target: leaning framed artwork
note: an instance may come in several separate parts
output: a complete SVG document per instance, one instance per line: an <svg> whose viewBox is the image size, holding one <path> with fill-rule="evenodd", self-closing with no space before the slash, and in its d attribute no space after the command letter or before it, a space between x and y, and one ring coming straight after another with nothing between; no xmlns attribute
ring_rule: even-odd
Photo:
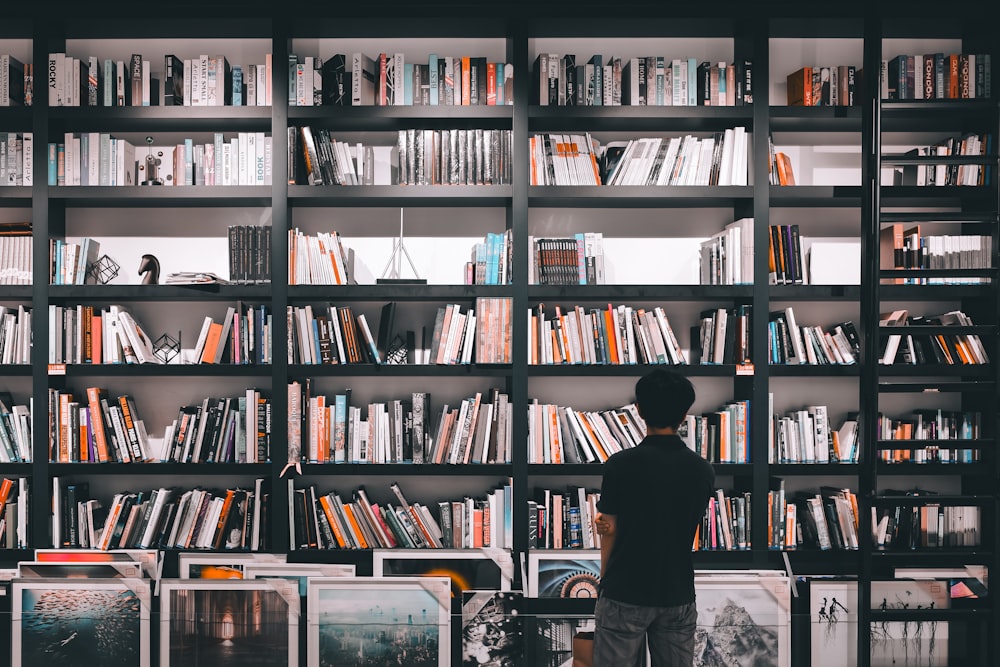
<svg viewBox="0 0 1000 667"><path fill-rule="evenodd" d="M945 667L949 664L948 655L948 621L920 619L912 621L876 621L871 624L871 667ZM876 610L937 610L950 608L949 582L930 580L871 581L871 609Z"/></svg>
<svg viewBox="0 0 1000 667"><path fill-rule="evenodd" d="M791 593L787 576L746 576L725 575L717 578L709 574L701 574L695 578L698 614L695 642L695 667L706 667L725 664L754 665L767 665L777 667L790 667L791 639L790 629L791 611Z"/></svg>
<svg viewBox="0 0 1000 667"><path fill-rule="evenodd" d="M811 667L857 667L858 620L858 593L856 580L811 579L809 583L810 641Z"/></svg>
<svg viewBox="0 0 1000 667"><path fill-rule="evenodd" d="M300 597L306 597L308 590L308 578L325 577L353 577L356 573L356 566L351 564L302 563L254 563L243 566L243 579L287 579L297 582Z"/></svg>
<svg viewBox="0 0 1000 667"><path fill-rule="evenodd" d="M24 667L40 665L59 665L67 667L150 667L150 615L151 593L149 581L140 579L21 579L11 582L11 608L12 616L11 667Z"/></svg>
<svg viewBox="0 0 1000 667"><path fill-rule="evenodd" d="M528 555L528 565L527 592L528 597L551 598L596 598L600 579L600 552L596 550L531 551Z"/></svg>
<svg viewBox="0 0 1000 667"><path fill-rule="evenodd" d="M178 558L178 570L180 579L243 579L243 567L250 564L275 563L286 562L286 554L256 553L179 553Z"/></svg>
<svg viewBox="0 0 1000 667"><path fill-rule="evenodd" d="M449 667L451 650L450 626L451 620L451 580L447 577L390 577L378 578L358 577L350 578L310 579L308 597L307 657L309 665L336 665L363 664L367 667L392 667L403 664L409 667ZM384 641L389 636L394 641Z"/></svg>
<svg viewBox="0 0 1000 667"><path fill-rule="evenodd" d="M464 590L488 590L509 591L513 574L513 563L507 551L497 552L485 550L436 550L374 550L373 555L373 571L376 576L447 576L452 580L452 596L460 599Z"/></svg>
<svg viewBox="0 0 1000 667"><path fill-rule="evenodd" d="M283 579L253 580L163 579L160 591L160 667L187 667L205 665L217 667L298 667L298 633L300 602L297 582Z"/></svg>

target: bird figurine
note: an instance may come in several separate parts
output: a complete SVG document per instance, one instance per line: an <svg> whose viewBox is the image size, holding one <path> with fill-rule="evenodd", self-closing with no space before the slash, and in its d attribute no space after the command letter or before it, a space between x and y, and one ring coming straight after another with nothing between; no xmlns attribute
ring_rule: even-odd
<svg viewBox="0 0 1000 667"><path fill-rule="evenodd" d="M148 254L143 254L138 272L143 276L141 284L148 285L153 285L158 284L160 269L159 261L154 255Z"/></svg>

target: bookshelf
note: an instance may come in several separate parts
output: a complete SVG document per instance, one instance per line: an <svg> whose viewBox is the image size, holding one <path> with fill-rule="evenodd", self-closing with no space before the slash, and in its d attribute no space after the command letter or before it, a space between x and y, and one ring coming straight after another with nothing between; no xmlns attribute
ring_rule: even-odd
<svg viewBox="0 0 1000 667"><path fill-rule="evenodd" d="M287 69L274 66L270 106L73 108L49 106L39 95L31 108L0 108L0 132L34 133L34 186L0 187L0 223L33 220L33 285L0 286L0 305L32 307L33 362L0 367L0 389L35 401L33 462L0 464L2 475L31 478L31 547L49 547L51 479L85 480L104 499L125 488L270 483L269 551L291 550L284 464L288 382L310 378L314 394L332 395L350 386L359 405L429 390L433 410L496 386L511 396L513 456L509 463L471 465L387 464L355 466L305 462L293 484L346 494L362 484L375 502L394 502L388 486L398 480L411 501L427 503L483 494L505 479L513 486L513 552L528 550L526 503L539 488L600 487L600 465L528 463L526 415L530 401L598 411L626 404L644 365L529 365L526 313L537 306L664 308L691 363L676 368L697 382L696 415L736 400L750 400L750 463L714 464L720 489L751 492L755 509L764 506L774 478L783 479L787 493L849 487L859 499L859 550L767 549L767 512L753 513L750 550L697 552L698 568L790 567L795 574L858 575L861 611L874 600L871 587L901 566L997 565L997 366L878 365L888 327L878 327L880 313L900 307L928 317L957 309L973 316L975 325L950 331L979 335L992 360L998 352L996 147L979 157L911 158L908 149L965 133L1000 131L996 100L880 100L875 76L859 77L854 106L787 106L787 76L800 67L831 64L877 73L881 61L899 53L998 52L972 18L902 19L887 10L772 8L769 17L729 6L714 18L657 9L643 22L611 16L567 18L553 10L529 16L519 7L444 19L414 12L374 23L365 12L298 23L277 14L191 21L157 15L17 18L0 27L0 52L42 64L50 51L124 59L139 49L156 65L167 52L221 52L241 63L340 53L394 51L421 63L432 53L471 53L514 65L513 106L295 106L279 93L289 86ZM269 393L276 427L268 463L105 465L49 462L47 389L60 387L81 393L90 385L134 394L144 415L160 433L181 405L212 395L234 395L251 385ZM481 297L511 298L511 364L313 366L290 361L281 352L288 333L283 314L288 306L351 306L376 326L382 303L397 302L396 328L431 327L437 307L455 303L468 310ZM267 305L273 319L271 365L68 366L61 376L46 363L50 306L123 304L148 319L155 335L183 330L182 347L190 347L206 314L217 318L236 302ZM510 183L488 185L288 185L287 129L306 126L352 142L393 145L400 129L513 131ZM110 132L133 141L141 158L147 135L166 145L186 137L207 141L214 133L263 132L272 136L272 185L145 187L48 186L45 147L70 132ZM531 186L528 137L549 133L589 133L602 144L641 137L708 136L736 126L747 127L750 145L747 186ZM550 106L535 103L530 71L540 53L690 56L700 61L753 62L753 104L738 106ZM770 225L800 225L805 258L817 244L850 243L861 247L861 284L768 284L767 253L756 252L752 284L698 285L697 250L699 242L740 218L753 218L753 247L767 249ZM981 544L974 548L887 552L871 542L871 510L898 502L885 491L913 487L937 490L940 504L981 506ZM981 411L980 459L972 464L882 463L878 452L899 445L878 437L877 415L900 419L913 408ZM893 223L918 223L926 234L985 235L994 243L988 268L954 270L948 276L992 279L988 284L884 284L886 278L941 279L933 268L888 274L878 261L880 230ZM835 424L859 414L859 463L768 464L770 394L775 415L823 403ZM168 271L206 268L225 273L225 229L230 223L271 225L271 285L140 286L135 271L142 253L154 251ZM852 365L767 365L769 313L791 307L800 323L825 327L851 319L862 337L859 363ZM613 266L605 284L545 285L528 283L529 239L602 231ZM359 259L358 285L288 285L288 229L313 234L337 230ZM122 266L122 276L108 285L48 285L48 240L95 235ZM752 371L731 363L698 364L696 326L701 310L752 306ZM952 658L992 665L1000 619L991 603L971 618L943 609L940 620L953 620ZM464 285L464 266L474 243L508 230L513 240L513 282L505 285ZM989 186L893 185L892 172L926 164L989 166L995 172ZM375 284L398 231L401 211L405 214L406 243L427 285ZM793 159L796 186L772 185L769 178L768 137ZM577 601L528 600L527 612L571 614L591 609ZM365 561L366 553L296 550L297 559ZM903 612L862 611L859 624L904 619ZM808 637L793 636L792 659L809 654ZM867 664L871 638L860 632L857 664ZM0 551L4 561L24 559L24 550Z"/></svg>

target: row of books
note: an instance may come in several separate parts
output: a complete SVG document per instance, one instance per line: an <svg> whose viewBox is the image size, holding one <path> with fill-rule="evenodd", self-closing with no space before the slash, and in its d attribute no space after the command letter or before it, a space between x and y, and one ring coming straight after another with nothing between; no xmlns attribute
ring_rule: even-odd
<svg viewBox="0 0 1000 667"><path fill-rule="evenodd" d="M805 280L805 273L803 267L800 233L798 223L787 225L770 225L768 229L769 233L768 258L768 270L769 284L803 284Z"/></svg>
<svg viewBox="0 0 1000 667"><path fill-rule="evenodd" d="M130 395L122 394L112 398L105 389L98 387L87 387L85 400L77 397L70 391L48 388L49 435L49 460L57 463L82 462L109 462L124 463L148 461L153 458L147 430Z"/></svg>
<svg viewBox="0 0 1000 667"><path fill-rule="evenodd" d="M49 239L50 259L50 271L49 282L53 285L72 285L95 284L99 281L97 273L91 270L100 257L100 242L90 237L82 237L77 244L59 239Z"/></svg>
<svg viewBox="0 0 1000 667"><path fill-rule="evenodd" d="M483 241L474 244L470 260L466 265L465 284L472 285L507 285L512 283L513 275L512 265L513 247L511 230L508 229L501 233L488 232Z"/></svg>
<svg viewBox="0 0 1000 667"><path fill-rule="evenodd" d="M734 308L720 308L701 311L698 325L692 330L692 341L699 340L699 364L741 364L752 363L750 356L752 348L751 332L752 306L748 304L741 304Z"/></svg>
<svg viewBox="0 0 1000 667"><path fill-rule="evenodd" d="M750 549L752 545L751 532L751 492L726 494L723 489L717 489L714 496L710 497L704 516L696 530L692 549L696 551L713 551L720 550L729 551Z"/></svg>
<svg viewBox="0 0 1000 667"><path fill-rule="evenodd" d="M10 132L0 132L0 186L31 186L33 182L33 134L29 132L22 133Z"/></svg>
<svg viewBox="0 0 1000 667"><path fill-rule="evenodd" d="M564 310L558 306L548 312L548 320L545 304L541 304L529 311L528 326L528 364L688 364L687 356L681 348L663 309L659 306L647 309L621 305L613 307L610 303L606 309L576 307Z"/></svg>
<svg viewBox="0 0 1000 667"><path fill-rule="evenodd" d="M271 258L272 228L271 224L255 225L240 224L227 226L229 282L237 284L267 284L271 282Z"/></svg>
<svg viewBox="0 0 1000 667"><path fill-rule="evenodd" d="M21 305L16 307L0 305L0 361L4 364L30 364L30 358L32 335L31 323L32 311Z"/></svg>
<svg viewBox="0 0 1000 667"><path fill-rule="evenodd" d="M613 453L636 446L645 435L645 426L634 404L628 404L616 409L589 411L542 403L535 399L528 405L528 462L535 464L588 463L606 461Z"/></svg>
<svg viewBox="0 0 1000 667"><path fill-rule="evenodd" d="M16 57L9 54L0 54L0 106L4 107L15 106L31 106L33 97L33 67L31 63L24 64Z"/></svg>
<svg viewBox="0 0 1000 667"><path fill-rule="evenodd" d="M302 233L297 227L288 231L289 269L288 285L309 285L313 284L332 285L343 285L352 284L353 252L344 246L340 235L337 231L329 232L319 232L314 236Z"/></svg>
<svg viewBox="0 0 1000 667"><path fill-rule="evenodd" d="M243 394L235 397L206 397L201 403L181 407L176 418L166 426L160 449L150 452L156 460L164 462L207 463L261 463L269 460L271 436L271 400L254 388L247 388Z"/></svg>
<svg viewBox="0 0 1000 667"><path fill-rule="evenodd" d="M946 334L942 333L930 334L920 333L920 326L955 326L968 327L974 324L971 318L960 310L949 311L938 316L911 316L905 308L880 314L879 327L908 327L907 333L885 335L879 362L884 365L897 364L982 365L990 362L989 355L978 334L966 333Z"/></svg>
<svg viewBox="0 0 1000 667"><path fill-rule="evenodd" d="M127 61L96 57L76 58L61 52L48 53L48 97L50 106L101 106L105 107L177 105L198 106L263 106L271 104L270 54L265 54L265 64L254 63L247 66L231 65L224 55L203 55L183 58L166 53L161 78L154 75L152 63L140 54L132 54Z"/></svg>
<svg viewBox="0 0 1000 667"><path fill-rule="evenodd" d="M239 301L233 306L229 306L221 322L217 322L210 316L205 316L194 350L192 363L207 364L260 365L272 363L272 341L273 321L267 305L245 306Z"/></svg>
<svg viewBox="0 0 1000 667"><path fill-rule="evenodd" d="M746 128L737 126L707 136L657 137L633 139L626 142L611 142L606 145L604 183L608 185L685 185L744 186L748 184L748 142Z"/></svg>
<svg viewBox="0 0 1000 667"><path fill-rule="evenodd" d="M476 129L407 129L398 131L396 148L397 184L404 185L503 185L512 183L512 130Z"/></svg>
<svg viewBox="0 0 1000 667"><path fill-rule="evenodd" d="M926 54L900 54L881 61L881 98L891 101L925 99L978 99L991 97L991 55L987 53L948 53L938 52Z"/></svg>
<svg viewBox="0 0 1000 667"><path fill-rule="evenodd" d="M791 500L786 499L782 480L779 484L779 490L769 492L769 505L771 512L769 523L770 540L769 547L777 549L796 549L800 547L823 550L855 550L859 549L858 526L858 506L857 495L849 489L824 486L815 494L805 491L794 494Z"/></svg>
<svg viewBox="0 0 1000 667"><path fill-rule="evenodd" d="M774 464L804 464L857 463L859 459L858 424L858 413L849 413L839 429L833 428L827 405L811 405L804 408L789 411L783 416L772 413L769 434L768 461Z"/></svg>
<svg viewBox="0 0 1000 667"><path fill-rule="evenodd" d="M982 414L977 411L960 411L936 409L914 409L910 418L892 418L882 413L877 414L877 439L882 440L900 440L904 441L921 440L947 441L976 440L982 437ZM972 463L981 459L979 448L959 448L962 443L956 442L954 447L949 447L946 443L936 442L923 448L882 448L878 453L880 460L889 463Z"/></svg>
<svg viewBox="0 0 1000 667"><path fill-rule="evenodd" d="M24 549L28 547L29 541L28 537L29 533L28 528L30 513L30 507L29 478L24 477L18 478L5 478L0 481L0 543L6 549Z"/></svg>
<svg viewBox="0 0 1000 667"><path fill-rule="evenodd" d="M32 281L32 249L33 243L30 223L0 224L0 285L30 285Z"/></svg>
<svg viewBox="0 0 1000 667"><path fill-rule="evenodd" d="M304 126L288 128L289 169L288 184L329 185L392 185L392 147L367 145L358 142L353 144L347 141L334 139L326 129Z"/></svg>
<svg viewBox="0 0 1000 667"><path fill-rule="evenodd" d="M888 223L880 229L880 260L882 270L913 269L945 270L950 269L990 269L992 262L992 237L988 235L922 235L919 223L904 229L903 223ZM981 277L917 277L895 278L881 278L882 284L975 284L989 282L989 278Z"/></svg>
<svg viewBox="0 0 1000 667"><path fill-rule="evenodd" d="M709 462L723 464L751 463L750 442L750 400L734 400L715 411L700 415L687 414L676 433L691 450L697 453Z"/></svg>
<svg viewBox="0 0 1000 667"><path fill-rule="evenodd" d="M601 492L578 486L570 486L564 491L545 488L535 489L534 499L528 499L528 549L593 549L601 547L601 537L594 528Z"/></svg>
<svg viewBox="0 0 1000 667"><path fill-rule="evenodd" d="M529 270L528 283L534 285L607 284L604 248L604 237L602 232L582 232L571 236L538 238L534 236L529 236Z"/></svg>
<svg viewBox="0 0 1000 667"><path fill-rule="evenodd" d="M32 428L32 416L33 400L29 396L28 404L18 404L9 392L3 391L0 395L0 462L11 463L30 462L32 458L33 433Z"/></svg>
<svg viewBox="0 0 1000 667"><path fill-rule="evenodd" d="M856 67L852 65L837 65L835 66L805 66L786 76L788 106L855 106L856 92L860 83Z"/></svg>
<svg viewBox="0 0 1000 667"><path fill-rule="evenodd" d="M290 106L338 105L342 106L459 105L513 105L513 66L509 63L490 61L487 57L469 56L444 56L429 54L426 62L411 62L403 52L383 52L374 57L356 52L351 54L335 54L325 59L320 57L289 55L289 82L288 101Z"/></svg>
<svg viewBox="0 0 1000 667"><path fill-rule="evenodd" d="M944 505L934 502L935 493L920 490L911 492L887 492L887 495L927 496L926 504L881 505L872 509L872 528L874 545L887 550L908 550L977 547L981 545L982 525L982 508L978 506Z"/></svg>
<svg viewBox="0 0 1000 667"><path fill-rule="evenodd" d="M354 549L387 548L432 549L449 548L510 548L512 544L511 518L513 510L511 496L512 485L509 480L478 498L467 496L463 500L437 502L437 519L426 504L409 502L396 482L389 486L399 504L372 502L363 486L352 492L352 500L344 501L335 490L323 495L312 485L297 490L289 479L290 512L289 523L292 549Z"/></svg>
<svg viewBox="0 0 1000 667"><path fill-rule="evenodd" d="M487 395L478 392L472 397L464 398L458 406L443 405L433 436L426 439L423 461L427 463L482 464L510 463L512 459L512 406L508 395L494 386Z"/></svg>
<svg viewBox="0 0 1000 667"><path fill-rule="evenodd" d="M228 137L223 132L215 132L211 142L198 143L190 137L170 146L149 146L143 151L127 140L102 132L68 133L61 142L48 144L48 185L53 186L130 186L134 185L201 186L271 185L272 179L272 137L263 132L237 132Z"/></svg>
<svg viewBox="0 0 1000 667"><path fill-rule="evenodd" d="M983 164L970 163L966 164L910 164L896 170L893 185L916 186L982 186L992 184L993 166L987 162ZM980 156L987 157L995 154L996 148L994 135L990 132L979 134L970 132L959 136L948 137L932 145L920 146L909 150L903 155L915 157L936 156Z"/></svg>
<svg viewBox="0 0 1000 667"><path fill-rule="evenodd" d="M287 307L287 319L289 338L288 363L305 364L353 364L360 363L381 364L385 348L378 349L365 313L355 313L351 306L338 307L330 304L325 315L314 311L312 305ZM383 309L383 319L387 315Z"/></svg>
<svg viewBox="0 0 1000 667"><path fill-rule="evenodd" d="M700 243L699 262L700 285L720 285L753 284L753 218L741 218L726 225L722 231L714 233L711 237Z"/></svg>
<svg viewBox="0 0 1000 667"><path fill-rule="evenodd" d="M168 549L172 548L244 551L256 551L266 547L268 493L264 479L256 479L253 490L237 488L221 490L195 488L182 491L178 488L162 487L135 492L130 491L115 493L108 506L91 497L89 483L53 477L52 539L63 548L87 548L100 550L129 549Z"/></svg>
<svg viewBox="0 0 1000 667"><path fill-rule="evenodd" d="M104 308L84 305L68 306L49 304L49 317L48 364L164 364L164 359L154 348L153 341L129 311L122 306L112 304Z"/></svg>
<svg viewBox="0 0 1000 667"><path fill-rule="evenodd" d="M860 354L861 341L852 321L845 321L828 327L825 332L821 326L809 326L797 324L793 308L789 306L782 310L769 313L768 337L769 363L777 365L794 365L798 364L821 365L855 365Z"/></svg>
<svg viewBox="0 0 1000 667"><path fill-rule="evenodd" d="M749 59L735 63L699 61L693 58L670 58L662 56L608 57L596 54L585 62L574 54L540 53L535 58L532 73L532 103L547 106L739 106L752 103L752 67Z"/></svg>

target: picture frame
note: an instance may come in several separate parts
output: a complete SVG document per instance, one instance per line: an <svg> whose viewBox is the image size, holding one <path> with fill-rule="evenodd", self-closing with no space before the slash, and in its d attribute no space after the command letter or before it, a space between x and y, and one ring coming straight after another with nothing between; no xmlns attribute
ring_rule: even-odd
<svg viewBox="0 0 1000 667"><path fill-rule="evenodd" d="M431 550L422 549L418 550L374 550L373 555L373 572L375 576L447 576L452 581L452 596L461 600L461 592L468 590L487 590L510 591L513 574L513 563L507 551L496 554L483 550L437 549Z"/></svg>
<svg viewBox="0 0 1000 667"><path fill-rule="evenodd" d="M287 561L287 555L275 553L179 553L178 558L178 576L182 579L243 579L243 567L252 564L275 563L283 563Z"/></svg>
<svg viewBox="0 0 1000 667"><path fill-rule="evenodd" d="M525 664L524 619L521 610L523 595L520 591L471 590L462 592L461 630L462 644L461 661L463 665L476 665L480 667L501 667Z"/></svg>
<svg viewBox="0 0 1000 667"><path fill-rule="evenodd" d="M735 661L739 664L765 664L777 667L791 667L791 594L788 576L765 576L755 575L741 577L730 573L716 578L709 573L695 577L698 617L695 641L695 667L701 667ZM760 639L750 644L741 639L750 630Z"/></svg>
<svg viewBox="0 0 1000 667"><path fill-rule="evenodd" d="M530 634L530 639L527 643L527 654L525 664L536 665L547 665L551 667L573 667L573 639L579 632L592 632L596 629L593 615L538 615L528 620L528 624L533 628Z"/></svg>
<svg viewBox="0 0 1000 667"><path fill-rule="evenodd" d="M159 579L162 574L163 552L155 549L124 549L103 551L92 549L53 549L41 548L35 550L35 560L39 562L74 562L85 563L128 562L133 561L141 564L144 576L151 579Z"/></svg>
<svg viewBox="0 0 1000 667"><path fill-rule="evenodd" d="M879 621L871 623L871 667L898 667L902 665L919 665L923 667L945 667L949 665L948 654L949 621L923 619L912 621ZM948 581L928 580L893 580L889 581L872 581L870 602L872 610L935 609L950 609L951 601Z"/></svg>
<svg viewBox="0 0 1000 667"><path fill-rule="evenodd" d="M858 618L858 592L856 580L836 579L810 579L809 584L810 657L811 667L857 667Z"/></svg>
<svg viewBox="0 0 1000 667"><path fill-rule="evenodd" d="M78 667L97 665L104 667L150 667L150 612L151 598L150 581L142 579L14 579L11 584L11 667L57 664Z"/></svg>
<svg viewBox="0 0 1000 667"><path fill-rule="evenodd" d="M23 561L18 563L18 577L23 579L32 578L50 578L54 579L63 578L86 579L117 578L136 579L144 578L141 564L133 561L105 562L69 562Z"/></svg>
<svg viewBox="0 0 1000 667"><path fill-rule="evenodd" d="M527 562L528 571L527 586L527 596L539 598L575 598L596 599L600 579L601 563L599 550L545 550L529 552Z"/></svg>
<svg viewBox="0 0 1000 667"><path fill-rule="evenodd" d="M300 597L305 597L308 592L308 579L316 577L324 578L341 577L356 577L356 566L351 564L301 563L252 563L244 566L243 571L244 579L250 580L275 578L293 580L297 583Z"/></svg>
<svg viewBox="0 0 1000 667"><path fill-rule="evenodd" d="M298 667L300 601L297 582L283 579L231 580L196 579L162 579L160 590L160 667L186 667L192 664L209 664L215 667Z"/></svg>
<svg viewBox="0 0 1000 667"><path fill-rule="evenodd" d="M368 667L387 667L398 665L405 649L407 667L450 667L451 649L451 580L447 577L412 577L392 576L319 579L309 579L307 634L307 657L309 665L332 664L345 664L348 657L364 654ZM397 643L378 643L371 639L373 633L402 637Z"/></svg>

